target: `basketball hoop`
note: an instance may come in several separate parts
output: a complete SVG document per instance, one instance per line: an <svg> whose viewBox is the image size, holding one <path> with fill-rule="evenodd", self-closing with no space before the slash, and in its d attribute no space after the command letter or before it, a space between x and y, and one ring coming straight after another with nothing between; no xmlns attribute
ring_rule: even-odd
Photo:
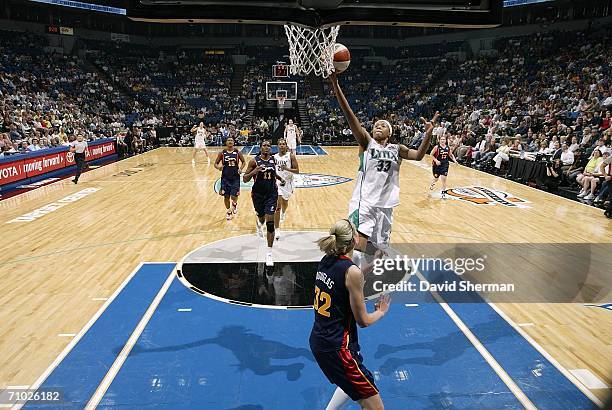
<svg viewBox="0 0 612 410"><path fill-rule="evenodd" d="M290 56L290 73L294 75L299 75L306 76L312 72L316 75L326 78L334 71L333 59L334 47L340 26L333 26L322 28L313 28L289 24L284 26L288 41Z"/></svg>

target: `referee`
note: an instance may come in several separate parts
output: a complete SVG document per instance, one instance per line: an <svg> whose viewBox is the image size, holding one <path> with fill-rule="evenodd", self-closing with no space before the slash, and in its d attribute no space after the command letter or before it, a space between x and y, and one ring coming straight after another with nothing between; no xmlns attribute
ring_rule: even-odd
<svg viewBox="0 0 612 410"><path fill-rule="evenodd" d="M84 139L83 135L79 134L76 140L70 143L70 152L74 153L76 165L77 168L75 178L71 181L77 184L78 180L86 164L85 158L86 156L87 143Z"/></svg>

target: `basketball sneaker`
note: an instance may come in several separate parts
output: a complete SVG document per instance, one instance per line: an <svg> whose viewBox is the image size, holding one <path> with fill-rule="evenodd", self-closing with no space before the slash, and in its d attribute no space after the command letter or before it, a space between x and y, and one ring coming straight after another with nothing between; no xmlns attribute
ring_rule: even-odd
<svg viewBox="0 0 612 410"><path fill-rule="evenodd" d="M232 219L232 215L233 215L231 211L227 211L226 216L226 220L228 220L228 221Z"/></svg>
<svg viewBox="0 0 612 410"><path fill-rule="evenodd" d="M237 202L233 202L232 205L232 211L234 215L237 214L237 206L238 206Z"/></svg>
<svg viewBox="0 0 612 410"><path fill-rule="evenodd" d="M273 257L271 252L268 252L266 256L266 263L265 261L266 266L270 266L268 267L274 266L274 264Z"/></svg>

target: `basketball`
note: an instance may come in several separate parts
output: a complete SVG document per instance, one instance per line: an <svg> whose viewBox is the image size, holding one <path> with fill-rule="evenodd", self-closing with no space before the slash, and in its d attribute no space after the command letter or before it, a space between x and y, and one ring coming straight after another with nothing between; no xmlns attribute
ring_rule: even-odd
<svg viewBox="0 0 612 410"><path fill-rule="evenodd" d="M344 72L348 68L350 64L350 53L347 47L337 42L334 46L334 53L333 62L335 70L337 74Z"/></svg>

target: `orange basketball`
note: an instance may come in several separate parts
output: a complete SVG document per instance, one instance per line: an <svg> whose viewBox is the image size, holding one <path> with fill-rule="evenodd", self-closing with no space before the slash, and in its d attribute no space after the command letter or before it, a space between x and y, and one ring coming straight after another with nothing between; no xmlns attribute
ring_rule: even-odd
<svg viewBox="0 0 612 410"><path fill-rule="evenodd" d="M341 73L347 69L350 64L350 53L347 47L337 42L334 46L334 55L333 62L335 70L337 74Z"/></svg>

